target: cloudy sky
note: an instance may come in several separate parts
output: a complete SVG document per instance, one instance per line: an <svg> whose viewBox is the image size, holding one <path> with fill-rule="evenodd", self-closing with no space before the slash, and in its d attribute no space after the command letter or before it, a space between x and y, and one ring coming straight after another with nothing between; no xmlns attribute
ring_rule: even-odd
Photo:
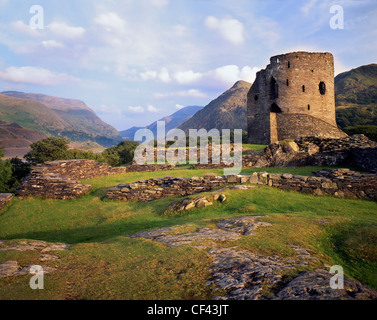
<svg viewBox="0 0 377 320"><path fill-rule="evenodd" d="M271 56L292 51L328 51L334 53L336 74L363 65L377 62L377 0L371 0L211 0L99 0L0 0L0 91L11 90L40 93L82 100L104 120L121 130L134 126L144 126L185 106L192 105L206 105L240 79L253 82L256 72L267 65ZM341 6L344 13L344 29L331 28L330 20L337 25L341 22L333 17L341 11L330 11L333 5ZM43 11L43 21L41 11L31 10L36 3Z"/></svg>

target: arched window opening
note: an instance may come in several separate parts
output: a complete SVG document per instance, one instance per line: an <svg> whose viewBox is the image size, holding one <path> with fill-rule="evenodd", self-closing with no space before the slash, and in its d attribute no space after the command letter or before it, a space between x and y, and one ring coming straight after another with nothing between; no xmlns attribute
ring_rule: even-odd
<svg viewBox="0 0 377 320"><path fill-rule="evenodd" d="M257 93L254 98L255 101L257 101L259 97L258 97Z"/></svg>
<svg viewBox="0 0 377 320"><path fill-rule="evenodd" d="M275 113L281 113L282 111L280 107L275 103L273 103L270 108L270 112Z"/></svg>
<svg viewBox="0 0 377 320"><path fill-rule="evenodd" d="M289 80L287 78L286 83L286 85L289 86Z"/></svg>
<svg viewBox="0 0 377 320"><path fill-rule="evenodd" d="M319 90L321 95L325 95L326 91L326 86L324 82L320 82L319 85Z"/></svg>
<svg viewBox="0 0 377 320"><path fill-rule="evenodd" d="M290 61L288 61L288 68L290 68Z"/></svg>
<svg viewBox="0 0 377 320"><path fill-rule="evenodd" d="M307 107L308 109L309 112L311 108L309 104L308 105Z"/></svg>
<svg viewBox="0 0 377 320"><path fill-rule="evenodd" d="M305 92L306 88L305 89L305 85L302 86L302 91Z"/></svg>
<svg viewBox="0 0 377 320"><path fill-rule="evenodd" d="M270 96L272 100L273 100L277 99L279 95L278 90L278 85L275 79L272 76L270 83Z"/></svg>

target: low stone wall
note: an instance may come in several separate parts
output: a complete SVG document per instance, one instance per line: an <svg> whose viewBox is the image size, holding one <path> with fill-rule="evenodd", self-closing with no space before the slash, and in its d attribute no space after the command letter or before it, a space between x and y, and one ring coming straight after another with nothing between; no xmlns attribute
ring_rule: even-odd
<svg viewBox="0 0 377 320"><path fill-rule="evenodd" d="M357 198L373 200L377 200L377 174L363 174L345 169L338 169L334 170L330 169L326 169L314 174L314 176L303 176L287 174L267 174L267 183L265 183L265 178L262 177L264 184L286 190L290 190L313 194L316 195L331 195L344 198Z"/></svg>
<svg viewBox="0 0 377 320"><path fill-rule="evenodd" d="M175 168L176 167L175 165L167 164L151 164L141 165L133 164L126 167L126 172L153 172L160 171L171 170Z"/></svg>
<svg viewBox="0 0 377 320"><path fill-rule="evenodd" d="M181 196L185 196L212 190L213 188L225 185L229 182L227 177L222 177L215 174L207 174L202 177L183 178L169 177L145 180L132 183L120 184L115 187L108 190L106 195L109 199L126 201L130 200L135 201L149 201L168 197Z"/></svg>
<svg viewBox="0 0 377 320"><path fill-rule="evenodd" d="M37 170L33 170L29 176L23 181L21 188L17 191L16 195L22 198L30 195L41 198L58 199L63 200L74 199L84 195L90 192L92 186L88 185L82 184L75 180L55 173L49 173Z"/></svg>
<svg viewBox="0 0 377 320"><path fill-rule="evenodd" d="M13 195L9 193L0 193L0 210L1 210L9 203L10 203L13 198Z"/></svg>
<svg viewBox="0 0 377 320"><path fill-rule="evenodd" d="M125 173L127 171L126 167L111 167L110 165L103 163L99 163L92 160L79 159L77 160L62 160L56 161L46 162L42 164L38 165L34 168L34 172L38 172L42 175L46 173L54 173L71 179L80 180L87 179L104 176L115 174Z"/></svg>
<svg viewBox="0 0 377 320"><path fill-rule="evenodd" d="M329 170L320 171L313 176L304 176L288 174L270 174L266 172L259 172L252 175L241 175L219 176L215 174L207 174L202 177L194 177L190 179L182 178L169 177L139 181L132 183L120 184L115 187L108 190L106 195L109 199L125 201L149 201L168 197L192 195L197 193L209 191L217 187L230 184L239 184L246 183L266 185L279 188L285 190L290 190L318 195L332 195L347 198L359 198L364 199L377 200L377 174L362 174L346 169Z"/></svg>

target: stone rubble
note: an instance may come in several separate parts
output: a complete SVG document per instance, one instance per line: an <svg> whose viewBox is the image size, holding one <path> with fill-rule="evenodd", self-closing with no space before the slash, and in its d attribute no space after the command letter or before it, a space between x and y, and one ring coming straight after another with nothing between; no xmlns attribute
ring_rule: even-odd
<svg viewBox="0 0 377 320"><path fill-rule="evenodd" d="M13 198L13 194L7 193L0 193L0 210L2 210L7 204L11 202Z"/></svg>

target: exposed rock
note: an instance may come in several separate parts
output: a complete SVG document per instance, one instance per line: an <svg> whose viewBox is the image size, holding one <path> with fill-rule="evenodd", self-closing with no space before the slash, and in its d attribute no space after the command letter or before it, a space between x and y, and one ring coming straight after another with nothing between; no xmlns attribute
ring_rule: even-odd
<svg viewBox="0 0 377 320"><path fill-rule="evenodd" d="M355 280L345 277L344 280L344 289L332 289L330 286L330 279L335 275L323 269L317 269L315 270L307 271L300 273L300 275L287 284L281 291L277 293L273 300L377 300L377 292Z"/></svg>
<svg viewBox="0 0 377 320"><path fill-rule="evenodd" d="M216 224L219 229L201 228L194 232L177 234L179 227L170 227L141 232L131 236L133 238L143 238L164 243L168 246L190 245L199 249L206 249L213 259L213 265L210 269L212 279L205 284L209 285L214 284L226 291L226 295L213 297L217 300L282 300L295 299L306 300L357 299L364 300L377 299L377 292L355 280L345 278L345 290L335 290L330 288L330 279L333 275L323 269L317 267L322 263L306 249L296 245L289 245L297 253L290 257L282 257L275 255L264 255L244 250L237 250L238 247L220 248L218 243L222 241L233 241L247 235L254 235L256 228L270 226L272 224L256 221L265 216L245 216L221 220ZM314 268L318 268L312 271L307 271L299 273L297 268Z"/></svg>
<svg viewBox="0 0 377 320"><path fill-rule="evenodd" d="M60 259L59 257L50 253L50 251L65 251L69 249L70 245L62 243L49 243L44 241L34 240L22 240L17 242L17 244L12 244L8 241L0 241L0 251L40 251L41 254L39 259L41 262L48 261L55 261ZM17 261L8 261L0 266L0 277L15 276L29 274L30 269L31 265L23 267L18 265ZM44 272L47 273L57 270L55 268L43 267Z"/></svg>
<svg viewBox="0 0 377 320"><path fill-rule="evenodd" d="M245 217L239 217L222 220L217 223L217 226L222 229L227 231L236 232L241 234L245 236L250 235L254 235L256 230L261 227L273 226L269 223L265 222L255 221L266 216L247 216Z"/></svg>
<svg viewBox="0 0 377 320"><path fill-rule="evenodd" d="M7 204L11 202L13 198L13 194L7 193L0 193L0 210L4 208Z"/></svg>
<svg viewBox="0 0 377 320"><path fill-rule="evenodd" d="M30 274L30 270L32 266L33 265L28 265L23 267L19 265L17 261L8 261L0 265L0 278L10 277L13 276L19 276L26 275ZM43 273L46 274L53 272L57 270L56 268L48 267L44 266L46 267L43 267Z"/></svg>
<svg viewBox="0 0 377 320"><path fill-rule="evenodd" d="M274 143L267 146L263 155L259 155L255 153L250 153L243 156L243 167L273 167L277 166L281 167L298 166L318 166L335 165L339 166L344 165L355 167L367 171L377 171L377 165L376 157L377 153L377 143L369 139L363 135L354 135L337 139L313 137L309 137L299 138L293 141L287 140Z"/></svg>

